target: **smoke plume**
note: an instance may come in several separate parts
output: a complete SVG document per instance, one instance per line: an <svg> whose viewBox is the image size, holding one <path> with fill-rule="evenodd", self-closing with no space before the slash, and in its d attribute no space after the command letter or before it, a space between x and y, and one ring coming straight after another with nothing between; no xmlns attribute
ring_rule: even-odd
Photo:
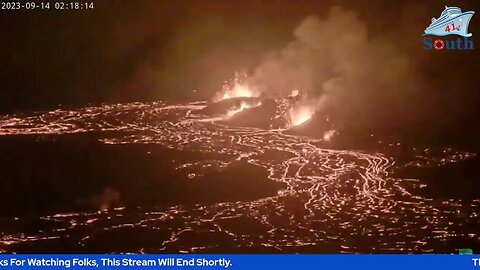
<svg viewBox="0 0 480 270"><path fill-rule="evenodd" d="M326 18L320 18L316 16L308 16L293 30L294 40L287 44L282 50L266 55L254 72L252 79L256 84L261 86L265 93L288 95L293 89L300 89L311 99L316 99L317 111L327 110L336 115L345 121L351 121L354 115L355 121L366 121L383 110L393 114L397 110L404 110L408 103L408 92L414 89L413 84L414 79L409 72L409 63L407 57L401 53L390 43L380 37L373 38L369 37L366 24L361 21L356 13L337 7L333 7Z"/></svg>

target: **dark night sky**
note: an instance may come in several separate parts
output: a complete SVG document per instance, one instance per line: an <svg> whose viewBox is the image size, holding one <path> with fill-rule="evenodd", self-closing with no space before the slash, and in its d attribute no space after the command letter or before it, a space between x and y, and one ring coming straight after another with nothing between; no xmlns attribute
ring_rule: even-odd
<svg viewBox="0 0 480 270"><path fill-rule="evenodd" d="M403 51L414 64L414 73L423 79L425 84L419 97L432 101L431 115L440 121L470 123L475 120L479 110L480 99L477 74L479 69L480 41L480 19L478 13L473 17L470 27L477 50L471 51L438 52L422 50L422 33L432 17L438 17L444 5L454 5L466 10L480 11L478 1L359 1L173 1L137 1L104 0L96 1L94 10L84 11L0 11L0 22L2 26L0 81L0 112L10 112L22 110L51 108L63 104L80 105L90 103L192 98L192 89L199 89L201 99L211 97L212 93L216 92L224 80L231 78L236 69L249 71L257 65L261 55L266 52L281 48L292 39L292 30L305 16L315 14L322 17L333 4L355 11L368 26L369 36L381 36Z"/></svg>

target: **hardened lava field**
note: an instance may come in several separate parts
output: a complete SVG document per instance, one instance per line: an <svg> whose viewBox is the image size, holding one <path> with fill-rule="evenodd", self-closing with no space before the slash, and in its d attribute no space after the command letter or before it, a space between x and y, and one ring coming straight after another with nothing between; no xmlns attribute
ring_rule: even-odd
<svg viewBox="0 0 480 270"><path fill-rule="evenodd" d="M325 140L293 135L284 128L245 127L232 125L221 119L236 113L221 115L202 114L208 103L167 104L159 102L106 105L76 109L62 109L46 112L0 116L0 144L3 149L0 161L3 182L0 227L0 252L48 252L107 252L174 253L178 252L227 253L248 252L289 253L452 253L463 247L480 247L480 199L476 198L446 198L421 191L430 188L432 181L402 176L401 170L440 170L463 163L479 165L475 153L457 151L453 149L411 149L400 159L386 151L334 150ZM261 103L240 106L259 109ZM461 178L453 180L434 180L461 183Z"/></svg>

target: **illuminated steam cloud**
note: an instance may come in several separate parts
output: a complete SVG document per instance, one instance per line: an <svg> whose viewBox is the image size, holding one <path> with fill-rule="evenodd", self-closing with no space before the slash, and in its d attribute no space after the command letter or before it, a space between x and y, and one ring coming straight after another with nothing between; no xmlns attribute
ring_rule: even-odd
<svg viewBox="0 0 480 270"><path fill-rule="evenodd" d="M405 56L401 54L390 44L379 38L372 38L368 35L366 26L357 16L354 12L335 7L331 9L327 18L312 16L305 18L293 32L295 38L281 50L265 57L255 71L252 77L254 83L261 86L263 92L287 96L295 89L302 89L310 99L318 99L316 111L327 108L341 116L350 116L361 117L363 112L367 118L376 115L368 113L375 111L374 106L380 106L387 101L401 105L408 95L398 95L399 91L404 88L408 88L407 84L411 81L408 77L408 62Z"/></svg>

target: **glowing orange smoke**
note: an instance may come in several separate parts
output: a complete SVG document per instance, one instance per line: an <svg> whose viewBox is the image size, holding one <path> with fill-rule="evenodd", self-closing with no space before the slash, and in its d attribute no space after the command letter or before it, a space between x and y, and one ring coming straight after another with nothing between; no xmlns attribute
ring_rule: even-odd
<svg viewBox="0 0 480 270"><path fill-rule="evenodd" d="M302 105L302 106L295 107L293 108L289 111L289 115L290 119L289 118L290 127L297 126L302 124L309 120L313 115L315 111L311 106L306 105Z"/></svg>

